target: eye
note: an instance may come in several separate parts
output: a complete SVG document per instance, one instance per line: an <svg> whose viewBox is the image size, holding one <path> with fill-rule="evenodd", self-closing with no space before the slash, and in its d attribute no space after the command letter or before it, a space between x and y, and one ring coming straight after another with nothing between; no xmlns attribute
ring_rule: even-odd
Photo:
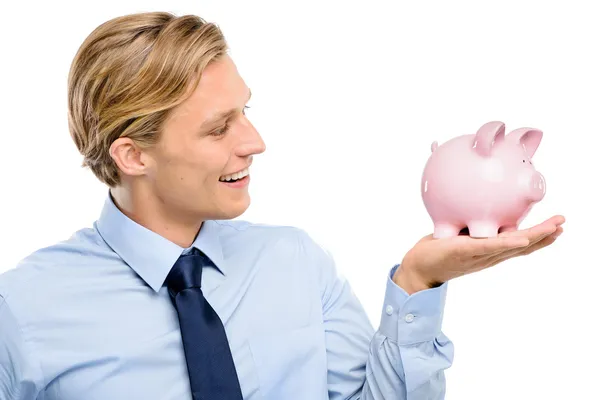
<svg viewBox="0 0 600 400"><path fill-rule="evenodd" d="M251 108L250 106L244 106L243 112L242 110L243 115L247 115L246 114L245 110Z"/></svg>
<svg viewBox="0 0 600 400"><path fill-rule="evenodd" d="M229 123L226 123L223 127L211 133L212 136L221 136L225 134L226 134L229 129Z"/></svg>

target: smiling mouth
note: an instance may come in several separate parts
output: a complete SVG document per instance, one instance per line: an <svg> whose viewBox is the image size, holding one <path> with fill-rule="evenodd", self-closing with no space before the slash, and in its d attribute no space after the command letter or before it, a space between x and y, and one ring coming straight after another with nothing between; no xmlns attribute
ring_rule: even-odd
<svg viewBox="0 0 600 400"><path fill-rule="evenodd" d="M219 181L224 182L235 182L240 180L244 178L249 175L249 168L247 168L243 170L236 173L231 174L219 177Z"/></svg>

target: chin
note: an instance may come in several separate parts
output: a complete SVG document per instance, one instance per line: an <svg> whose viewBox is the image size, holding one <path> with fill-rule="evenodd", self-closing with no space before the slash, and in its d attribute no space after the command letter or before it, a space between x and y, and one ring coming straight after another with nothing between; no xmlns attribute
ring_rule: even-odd
<svg viewBox="0 0 600 400"><path fill-rule="evenodd" d="M249 196L246 199L234 202L230 202L222 207L220 208L218 217L212 218L214 219L227 220L236 218L240 216L249 208L250 202Z"/></svg>

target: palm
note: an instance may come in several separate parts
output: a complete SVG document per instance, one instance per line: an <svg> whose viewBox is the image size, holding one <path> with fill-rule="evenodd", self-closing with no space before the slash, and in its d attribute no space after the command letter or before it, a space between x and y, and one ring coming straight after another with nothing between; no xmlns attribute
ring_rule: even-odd
<svg viewBox="0 0 600 400"><path fill-rule="evenodd" d="M559 214L543 222L528 229L502 232L495 238L472 238L466 235L440 239L434 239L431 234L424 237L408 252L403 261L403 265L410 269L413 276L418 278L427 285L434 286L448 280L487 268L514 257L529 254L553 243L563 230L561 225L565 222L565 218Z"/></svg>

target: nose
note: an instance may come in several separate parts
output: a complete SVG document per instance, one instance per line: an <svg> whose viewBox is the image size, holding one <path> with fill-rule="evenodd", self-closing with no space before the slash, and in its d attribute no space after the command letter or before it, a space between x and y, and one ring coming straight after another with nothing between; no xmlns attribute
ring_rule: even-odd
<svg viewBox="0 0 600 400"><path fill-rule="evenodd" d="M246 126L240 143L236 149L236 155L240 157L245 157L253 155L262 153L266 150L266 146L264 141L259 133L249 120L246 118L245 124Z"/></svg>
<svg viewBox="0 0 600 400"><path fill-rule="evenodd" d="M540 172L535 171L531 178L530 185L530 189L531 193L530 197L532 201L537 202L541 201L544 197L546 192L546 184L544 176Z"/></svg>

